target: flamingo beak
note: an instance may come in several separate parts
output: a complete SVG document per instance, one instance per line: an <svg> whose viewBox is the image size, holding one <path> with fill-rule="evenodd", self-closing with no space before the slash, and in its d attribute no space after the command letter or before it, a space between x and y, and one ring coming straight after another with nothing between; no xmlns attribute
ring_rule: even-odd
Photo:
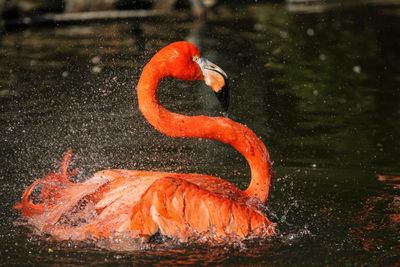
<svg viewBox="0 0 400 267"><path fill-rule="evenodd" d="M225 80L225 84L221 89L221 90L215 93L217 97L224 112L228 112L227 111L229 107L230 98L228 82L226 81Z"/></svg>
<svg viewBox="0 0 400 267"><path fill-rule="evenodd" d="M205 82L211 89L216 95L225 113L228 110L230 99L228 80L228 76L220 67L204 58L199 58L195 60L201 68Z"/></svg>

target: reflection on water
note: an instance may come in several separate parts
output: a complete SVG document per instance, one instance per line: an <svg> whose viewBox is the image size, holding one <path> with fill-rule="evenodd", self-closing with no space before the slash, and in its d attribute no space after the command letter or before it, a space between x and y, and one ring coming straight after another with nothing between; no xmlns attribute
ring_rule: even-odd
<svg viewBox="0 0 400 267"><path fill-rule="evenodd" d="M286 11L284 6L258 5L257 6L221 7L205 23L193 22L179 16L148 21L32 29L7 33L0 38L0 121L1 181L0 198L2 206L0 255L3 263L69 264L156 263L160 264L237 263L246 265L268 263L283 265L318 263L332 265L395 264L398 255L399 209L398 189L381 177L400 176L400 114L399 17L382 15L377 9L337 10L322 14L297 15ZM149 169L182 172L198 172L226 177L243 188L247 185L248 170L244 160L230 148L212 141L184 139L173 140L158 133L147 124L138 112L134 87L142 67L154 52L167 43L191 37L198 41L206 56L227 71L232 79L232 105L228 116L248 125L266 142L274 160L275 178L268 210L279 216L281 233L276 239L245 242L236 246L212 248L180 245L162 246L146 251L123 253L105 251L90 244L57 243L42 237L30 236L29 230L12 225L18 215L10 208L18 199L24 187L36 177L56 168L58 159L69 146L78 154L74 165L80 169L79 179L83 179L95 171L106 168ZM167 80L162 82L161 101L172 110L188 114L218 115L220 111L214 96L201 84Z"/></svg>

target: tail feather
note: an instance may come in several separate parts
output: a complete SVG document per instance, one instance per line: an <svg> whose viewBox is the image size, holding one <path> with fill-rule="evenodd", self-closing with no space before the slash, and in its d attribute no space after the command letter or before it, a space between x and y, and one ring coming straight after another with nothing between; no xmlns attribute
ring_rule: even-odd
<svg viewBox="0 0 400 267"><path fill-rule="evenodd" d="M21 214L24 216L31 217L29 216L37 215L43 213L44 209L44 207L43 203L39 204L34 204L30 197L33 191L37 185L42 181L38 180L37 180L31 184L24 192L21 199L21 202L15 204L13 208L21 210Z"/></svg>
<svg viewBox="0 0 400 267"><path fill-rule="evenodd" d="M58 178L60 182L67 183L69 182L69 179L67 179L71 176L75 176L77 174L77 170L76 169L72 170L74 171L68 172L68 168L72 157L73 155L72 149L68 149L65 154L64 153L63 159L60 165L59 177L56 178Z"/></svg>
<svg viewBox="0 0 400 267"><path fill-rule="evenodd" d="M23 194L20 202L14 205L15 209L21 210L22 216L29 217L36 215L42 214L45 210L45 208L50 208L55 205L57 201L62 197L65 189L74 183L69 180L69 178L77 175L77 169L68 172L68 168L73 154L71 149L68 149L64 155L61 163L59 172L51 172L44 177L43 179L39 179L34 182L25 190ZM34 190L38 185L42 185L39 197L39 203L35 204L31 198L31 196Z"/></svg>

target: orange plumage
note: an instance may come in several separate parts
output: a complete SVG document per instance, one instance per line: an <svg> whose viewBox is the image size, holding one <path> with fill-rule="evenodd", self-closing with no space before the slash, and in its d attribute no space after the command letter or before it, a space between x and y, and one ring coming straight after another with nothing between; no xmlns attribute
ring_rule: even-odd
<svg viewBox="0 0 400 267"><path fill-rule="evenodd" d="M262 212L259 204L265 204L268 198L270 183L270 161L268 152L264 145L252 131L243 125L223 117L189 116L173 113L161 106L157 98L157 87L161 79L168 77L185 80L203 80L220 97L226 97L226 75L219 67L200 57L200 53L195 46L187 42L175 42L158 51L144 68L137 87L139 107L145 117L157 130L171 137L192 137L213 139L231 145L247 159L251 170L251 182L246 190L242 191L232 184L222 179L207 175L125 170L106 170L98 172L91 178L81 183L70 182L69 177L76 175L76 171L68 172L68 167L72 154L70 150L64 155L60 170L32 183L23 194L21 202L14 206L21 211L23 217L40 233L47 233L59 240L78 240L108 238L117 235L135 238L148 238L157 233L184 241L194 237L201 237L207 240L227 240L234 238L263 237L273 235L275 226ZM33 191L40 184L39 203L34 203L31 198Z"/></svg>

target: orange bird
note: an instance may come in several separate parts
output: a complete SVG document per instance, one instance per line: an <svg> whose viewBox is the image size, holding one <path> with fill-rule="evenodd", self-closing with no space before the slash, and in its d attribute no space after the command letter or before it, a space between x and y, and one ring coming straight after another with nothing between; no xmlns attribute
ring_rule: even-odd
<svg viewBox="0 0 400 267"><path fill-rule="evenodd" d="M16 204L15 208L20 210L23 218L39 233L46 233L58 240L106 239L117 236L140 238L145 241L157 233L183 241L201 239L211 241L232 240L275 235L275 226L261 210L268 198L271 175L269 154L261 140L247 127L224 117L188 116L174 113L161 106L157 97L157 88L161 79L168 77L183 80L202 80L215 92L223 107L227 109L229 102L227 76L223 70L200 55L199 50L191 43L182 41L170 44L154 55L144 68L137 86L139 108L150 124L165 135L172 137L188 137L213 139L232 146L246 158L251 170L251 182L244 192L229 182L217 177L199 174L188 174L116 169L104 170L96 173L88 180L77 183L70 181L69 177L74 176L76 171L68 172L68 165L72 156L71 149L65 154L59 172L53 172L31 184L23 194L21 202Z"/></svg>

